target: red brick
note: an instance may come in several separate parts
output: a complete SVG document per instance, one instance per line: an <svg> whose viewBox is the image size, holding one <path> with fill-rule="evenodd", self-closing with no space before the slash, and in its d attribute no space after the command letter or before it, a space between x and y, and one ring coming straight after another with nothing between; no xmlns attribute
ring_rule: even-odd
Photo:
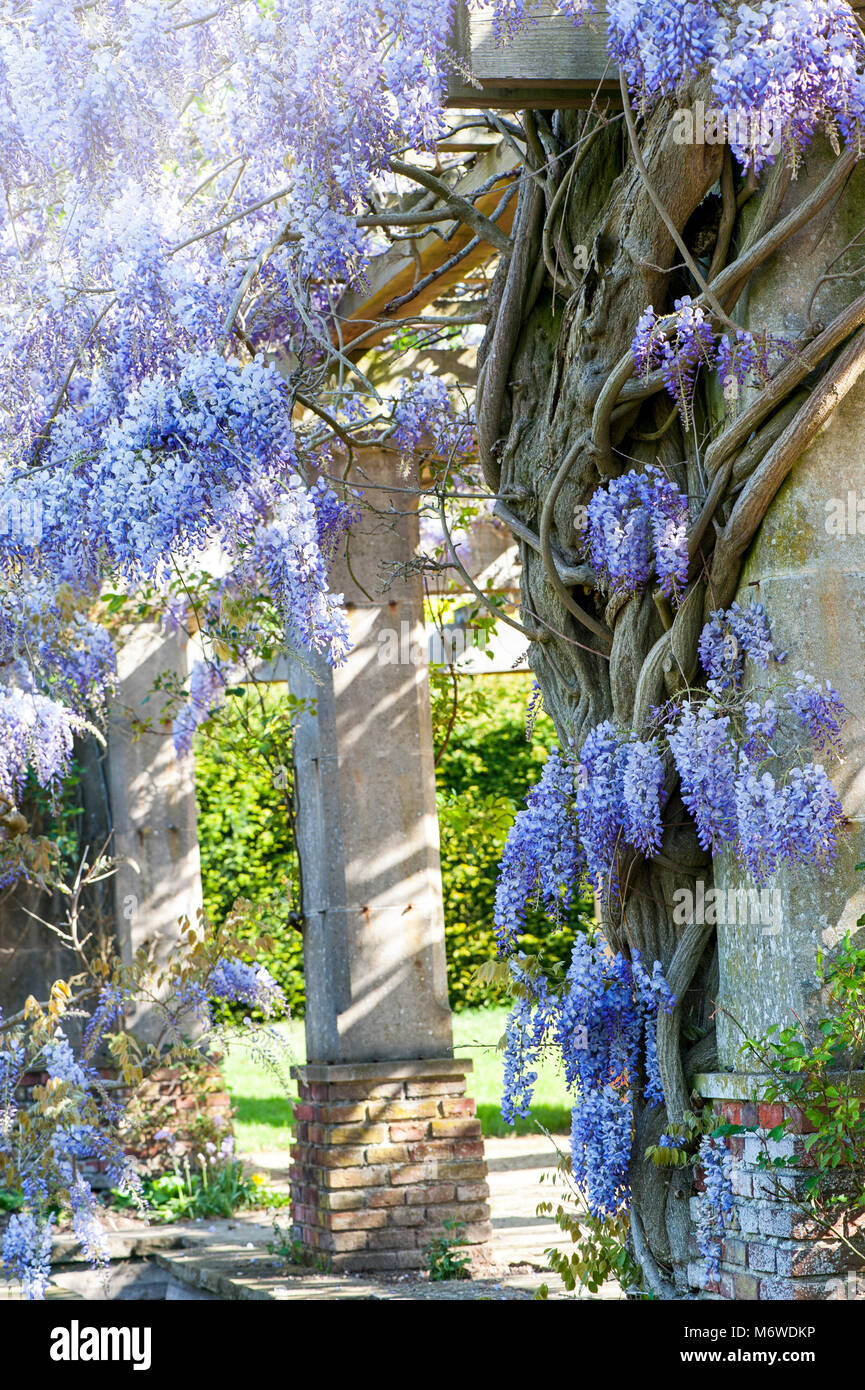
<svg viewBox="0 0 865 1390"><path fill-rule="evenodd" d="M392 1226L386 1229L368 1232L365 1248L371 1250L400 1250L413 1249L417 1247L417 1231L410 1229L400 1229Z"/></svg>
<svg viewBox="0 0 865 1390"><path fill-rule="evenodd" d="M437 1096L447 1096L454 1097L462 1094L466 1088L466 1078L455 1078L447 1080L422 1080L405 1082L405 1091L407 1096L412 1097Z"/></svg>
<svg viewBox="0 0 865 1390"><path fill-rule="evenodd" d="M482 1139L475 1141L461 1141L454 1143L453 1147L454 1157L457 1159L482 1159L484 1156L484 1147Z"/></svg>
<svg viewBox="0 0 865 1390"><path fill-rule="evenodd" d="M481 1133L480 1120L476 1119L437 1119L432 1121L431 1126L432 1136L438 1138L459 1138L472 1139L480 1137Z"/></svg>
<svg viewBox="0 0 865 1390"><path fill-rule="evenodd" d="M375 1100L370 1101L368 1107L370 1119L376 1122L427 1119L431 1119L437 1115L437 1101L433 1099L407 1099L397 1101Z"/></svg>
<svg viewBox="0 0 865 1390"><path fill-rule="evenodd" d="M427 1213L423 1207L406 1207L394 1208L389 1214L389 1220L397 1227L414 1227L426 1225L427 1220Z"/></svg>
<svg viewBox="0 0 865 1390"><path fill-rule="evenodd" d="M377 1144L365 1148L365 1162L373 1164L403 1164L408 1162L413 1156L410 1152L409 1146L402 1144Z"/></svg>
<svg viewBox="0 0 865 1390"><path fill-rule="evenodd" d="M742 1102L740 1108L740 1122L743 1126L750 1127L757 1126L758 1122L758 1108L756 1104L751 1102Z"/></svg>
<svg viewBox="0 0 865 1390"><path fill-rule="evenodd" d="M388 1168L376 1167L360 1167L356 1168L340 1168L322 1171L323 1185L328 1188L335 1189L362 1187L374 1187L385 1186L389 1177Z"/></svg>
<svg viewBox="0 0 865 1390"><path fill-rule="evenodd" d="M338 1145L342 1144L357 1145L368 1145L387 1142L389 1137L387 1126L380 1124L349 1124L341 1126L334 1125L326 1127L323 1132L323 1137L319 1142L326 1144Z"/></svg>
<svg viewBox="0 0 865 1390"><path fill-rule="evenodd" d="M449 1221L469 1224L488 1221L490 1217L490 1209L487 1203L473 1203L435 1206L429 1209L425 1215L430 1229L437 1235L444 1230L444 1223Z"/></svg>
<svg viewBox="0 0 865 1390"><path fill-rule="evenodd" d="M736 1301L758 1301L760 1292L760 1280L754 1275L737 1270L733 1275L733 1296Z"/></svg>
<svg viewBox="0 0 865 1390"><path fill-rule="evenodd" d="M356 1211L362 1209L367 1205L373 1206L372 1198L373 1194L358 1189L341 1191L324 1191L319 1194L318 1202L323 1211L330 1212Z"/></svg>
<svg viewBox="0 0 865 1390"><path fill-rule="evenodd" d="M424 1206L453 1201L456 1193L455 1184L447 1183L436 1183L415 1187L411 1187L406 1190L406 1201L409 1206Z"/></svg>
<svg viewBox="0 0 865 1390"><path fill-rule="evenodd" d="M427 1132L428 1124L424 1122L398 1123L389 1125L389 1134L392 1142L411 1142L424 1140Z"/></svg>
<svg viewBox="0 0 865 1390"><path fill-rule="evenodd" d="M758 1112L760 1127L767 1129L772 1129L783 1124L785 1116L784 1111L784 1105L776 1103L774 1104L760 1104Z"/></svg>
<svg viewBox="0 0 865 1390"><path fill-rule="evenodd" d="M353 1252L368 1249L367 1243L371 1236L379 1233L364 1231L323 1231L318 1242L321 1249L339 1252Z"/></svg>
<svg viewBox="0 0 865 1390"><path fill-rule="evenodd" d="M419 1162L429 1158L441 1160L451 1159L455 1156L454 1152L455 1148L453 1141L447 1140L425 1140L424 1142L408 1145L408 1155L412 1162Z"/></svg>
<svg viewBox="0 0 865 1390"><path fill-rule="evenodd" d="M402 1098L404 1094L404 1083L400 1081L392 1081L373 1084L366 1081L331 1083L329 1099L333 1102L346 1101L360 1102L373 1098L396 1099Z"/></svg>
<svg viewBox="0 0 865 1390"><path fill-rule="evenodd" d="M329 1168L362 1166L367 1160L366 1156L367 1150L362 1146L336 1145L337 1146L308 1148L305 1153L309 1155L306 1161L317 1167Z"/></svg>
<svg viewBox="0 0 865 1390"><path fill-rule="evenodd" d="M473 1182L457 1186L456 1195L458 1202L467 1202L478 1201L485 1202L489 1197L489 1187L487 1182Z"/></svg>
<svg viewBox="0 0 865 1390"><path fill-rule="evenodd" d="M316 1118L320 1124L339 1125L344 1125L356 1123L365 1123L367 1118L366 1105L349 1103L339 1104L329 1103L317 1106Z"/></svg>
<svg viewBox="0 0 865 1390"><path fill-rule="evenodd" d="M428 1176L427 1168L423 1165L417 1164L409 1164L393 1168L391 1175L391 1182L395 1185L422 1183Z"/></svg>
<svg viewBox="0 0 865 1390"><path fill-rule="evenodd" d="M416 1250L365 1251L361 1254L348 1254L335 1256L331 1261L332 1269L350 1272L355 1272L423 1269L427 1266L428 1258L424 1251Z"/></svg>
<svg viewBox="0 0 865 1390"><path fill-rule="evenodd" d="M383 1187L370 1191L367 1196L367 1205L371 1208L395 1208L405 1204L407 1190L400 1188Z"/></svg>
<svg viewBox="0 0 865 1390"><path fill-rule="evenodd" d="M470 1116L475 1116L475 1102L473 1098L467 1097L460 1098L446 1098L441 1103L441 1112L445 1117Z"/></svg>
<svg viewBox="0 0 865 1390"><path fill-rule="evenodd" d="M454 1161L438 1164L437 1178L445 1181L451 1179L459 1181L466 1180L485 1179L487 1175L486 1164L468 1161Z"/></svg>
<svg viewBox="0 0 865 1390"><path fill-rule="evenodd" d="M358 1211L338 1212L327 1213L326 1226L333 1231L370 1230L387 1226L391 1219L391 1214L386 1210L373 1210L366 1209Z"/></svg>

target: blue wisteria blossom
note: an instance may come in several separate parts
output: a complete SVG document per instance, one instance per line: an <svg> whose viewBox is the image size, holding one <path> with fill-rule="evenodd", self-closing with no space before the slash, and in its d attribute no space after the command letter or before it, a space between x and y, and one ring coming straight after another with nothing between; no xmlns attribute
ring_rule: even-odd
<svg viewBox="0 0 865 1390"><path fill-rule="evenodd" d="M526 908L531 902L541 903L550 918L557 921L570 904L579 888L584 861L580 848L574 811L574 767L554 748L548 758L539 781L528 793L525 808L518 813L507 839L501 861L496 889L494 927L500 951L509 951L524 928Z"/></svg>
<svg viewBox="0 0 865 1390"><path fill-rule="evenodd" d="M604 899L614 898L618 892L617 856L620 849L628 845L648 857L659 850L663 831L662 812L666 801L665 772L659 745L656 740L621 739L611 721L606 721L591 730L582 747L577 782L576 812L590 881Z"/></svg>
<svg viewBox="0 0 865 1390"><path fill-rule="evenodd" d="M551 1044L550 1031L556 1018L557 1002L543 974L530 975L521 963L522 956L509 962L515 988L520 992L506 1024L503 1066L502 1116L508 1124L514 1124L517 1116L529 1116L537 1075L536 1068L544 1047Z"/></svg>
<svg viewBox="0 0 865 1390"><path fill-rule="evenodd" d="M771 352L789 349L786 340L764 334L758 338L745 329L737 329L732 338L728 332L717 338L708 313L688 295L675 299L673 313L658 316L651 305L639 318L632 343L636 374L646 377L653 369L661 369L668 394L676 401L684 426L692 425L694 400L698 373L701 367L717 371L726 397L735 400L746 385L755 385L768 379Z"/></svg>
<svg viewBox="0 0 865 1390"><path fill-rule="evenodd" d="M458 461L470 455L474 447L474 430L470 413L455 406L452 390L441 377L416 374L410 380L404 379L400 385L400 394L393 408L394 431L392 441L406 459L422 445L435 454Z"/></svg>
<svg viewBox="0 0 865 1390"><path fill-rule="evenodd" d="M633 964L620 955L612 956L603 944L580 936L576 940L557 1026L566 1079L575 1094L571 1134L572 1163L575 1179L585 1190L588 1206L593 1215L614 1215L629 1202L628 1173L633 1132L633 1104L643 1041L654 1038L653 1018L659 1007L675 1007L657 961L648 975L637 956ZM645 1097L649 1104L659 1103L663 1096L653 1041L647 1057L648 1072Z"/></svg>
<svg viewBox="0 0 865 1390"><path fill-rule="evenodd" d="M179 757L188 755L192 750L195 731L223 704L228 683L228 673L217 658L195 661L190 674L188 699L176 714L173 723L173 738L175 750Z"/></svg>
<svg viewBox="0 0 865 1390"><path fill-rule="evenodd" d="M797 152L809 143L818 128L839 129L846 138L852 138L865 117L865 44L850 6L842 0L755 0L753 5L725 6L706 0L609 0L609 51L625 71L632 93L645 107L707 66L713 89L713 103L729 120L732 147L742 166L758 170L784 146ZM751 119L738 122L742 111Z"/></svg>
<svg viewBox="0 0 865 1390"><path fill-rule="evenodd" d="M0 796L13 805L17 803L28 769L32 770L40 786L56 792L72 761L74 736L82 727L81 721L68 707L37 692L0 686Z"/></svg>
<svg viewBox="0 0 865 1390"><path fill-rule="evenodd" d="M698 1211L696 1226L696 1237L699 1250L705 1261L709 1278L715 1280L719 1277L723 1233L734 1223L734 1206L732 1186L732 1156L723 1139L710 1134L703 1137L699 1145L698 1160L703 1172L703 1188L697 1197Z"/></svg>
<svg viewBox="0 0 865 1390"><path fill-rule="evenodd" d="M11 1214L2 1242L2 1265L11 1277L20 1281L27 1300L43 1299L50 1277L50 1268L54 1223L53 1217L49 1216L40 1221L29 1211L25 1210Z"/></svg>
<svg viewBox="0 0 865 1390"><path fill-rule="evenodd" d="M622 750L622 801L624 812L623 826L625 839L648 858L660 849L663 829L661 815L665 799L665 771L659 748L655 742L635 740L626 744Z"/></svg>
<svg viewBox="0 0 865 1390"><path fill-rule="evenodd" d="M718 713L711 705L694 706L687 703L678 721L667 726L669 744L681 781L683 801L694 818L699 842L704 849L716 853L732 842L736 834L736 779L738 760L730 735L730 716Z"/></svg>
<svg viewBox="0 0 865 1390"><path fill-rule="evenodd" d="M687 580L688 566L687 530L688 524L687 501L676 486L655 465L648 465L643 472L632 471L595 492L588 505L585 546L591 565L614 592L632 593L648 582L654 568L663 594L678 598Z"/></svg>
<svg viewBox="0 0 865 1390"><path fill-rule="evenodd" d="M217 962L207 980L205 987L212 996L230 1002L240 1002L259 1009L267 1018L277 1011L284 1011L286 1004L284 992L264 966L257 966L236 960L223 959Z"/></svg>
<svg viewBox="0 0 865 1390"><path fill-rule="evenodd" d="M840 736L840 731L846 717L846 711L840 695L828 681L822 684L800 670L793 677L800 682L795 689L786 695L787 703L802 726L818 748L832 751L840 755L843 751Z"/></svg>
<svg viewBox="0 0 865 1390"><path fill-rule="evenodd" d="M734 601L728 610L718 610L710 615L710 619L701 632L698 648L701 663L708 677L707 685L712 692L719 693L729 688L738 688L741 683L746 655L761 669L767 670L773 657L777 659L765 610L761 604L754 602L744 609Z"/></svg>

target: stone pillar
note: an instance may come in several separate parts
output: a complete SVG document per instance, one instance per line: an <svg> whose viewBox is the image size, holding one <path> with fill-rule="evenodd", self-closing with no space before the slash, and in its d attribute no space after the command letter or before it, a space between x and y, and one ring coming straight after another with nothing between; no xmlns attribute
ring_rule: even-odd
<svg viewBox="0 0 865 1390"><path fill-rule="evenodd" d="M708 1292L734 1299L865 1298L865 1288L851 1250L823 1240L782 1191L801 1191L805 1172L762 1173L756 1159L768 1131L792 1117L794 1131L802 1128L802 1117L778 1105L761 1104L766 1078L746 1074L750 1062L739 1053L745 1037L762 1038L771 1026L800 1023L809 1030L827 1012L816 969L819 949L829 958L848 930L855 939L865 906L865 876L854 867L865 859L865 528L857 524L856 497L865 504L865 383L858 381L799 460L774 499L746 558L737 597L741 605L759 600L767 611L776 650L788 652L785 665L774 670L787 679L802 670L838 689L848 710L843 764L816 751L814 761L824 761L841 799L847 824L835 864L827 874L814 869L782 870L773 878L759 911L755 886L729 855L715 862L715 885L741 906L718 925L720 988L716 1013L719 1073L695 1078L694 1086L727 1122L754 1127L754 1134L731 1136L736 1226L724 1243L719 1284ZM744 324L797 339L811 316L825 325L863 288L864 277L830 280L814 295L821 274L859 229L865 209L865 170L858 168L839 203L782 248L753 281L743 315ZM831 155L817 144L790 190L783 212L805 198L826 172ZM746 666L745 690L760 695L776 676ZM792 1132L772 1150L805 1160L805 1152ZM853 524L838 529L833 522L841 509L848 516L851 493ZM692 1283L705 1289L705 1272L696 1261L691 1267ZM850 270L859 263L847 255L833 269Z"/></svg>
<svg viewBox="0 0 865 1390"><path fill-rule="evenodd" d="M849 493L862 497L865 517L865 463L860 442L865 434L865 381L857 383L797 463L773 501L745 560L737 598L741 605L759 600L767 610L776 649L789 653L780 672L788 678L801 669L839 690L849 715L842 734L846 760L840 765L826 754L825 763L841 797L848 828L832 872L781 870L769 886L778 892L771 921L741 921L719 926L720 1010L717 1016L720 1067L740 1070L742 1027L751 1037L799 1018L809 1026L823 1010L816 977L816 954L821 947L829 955L848 930L855 936L857 919L865 912L865 874L854 869L865 857L865 523L851 531L835 534L833 498L846 510ZM794 339L803 332L810 312L826 324L865 286L865 277L830 280L813 296L820 275L860 227L865 209L865 170L858 168L832 213L788 242L755 278L747 300L745 323ZM783 212L803 200L824 175L833 156L818 141L797 181L791 183ZM728 859L716 865L715 885L727 889L754 887ZM774 674L747 669L746 686L761 689ZM860 264L848 255L832 268L837 272Z"/></svg>
<svg viewBox="0 0 865 1390"><path fill-rule="evenodd" d="M129 963L140 946L156 942L156 959L167 959L179 937L181 917L193 921L202 902L193 758L176 759L170 730L162 727L159 722L166 698L152 689L158 679L172 673L185 677L187 664L186 640L179 634L168 637L155 625L142 624L124 634L118 650L119 690L110 714L106 771L113 826L113 852L121 862L113 880L116 929L121 958ZM142 1040L154 1040L156 1022L142 1009L133 1018L134 1031ZM132 720L150 721L150 728L136 737Z"/></svg>
<svg viewBox="0 0 865 1390"><path fill-rule="evenodd" d="M346 664L332 672L324 663L292 662L289 680L293 694L314 702L316 712L300 719L295 741L298 844L304 921L307 1066L295 1071L302 1093L292 1175L296 1238L328 1255L331 1264L354 1268L415 1268L427 1262L422 1247L446 1218L462 1220L473 1244L488 1238L484 1156L473 1102L463 1095L471 1062L454 1060L447 988L442 898L421 578L417 574L385 589L387 565L411 560L418 546L418 516L392 454L369 452L361 460L362 478L371 482L364 518L352 531L349 554L334 565L332 588L345 594L353 647Z"/></svg>

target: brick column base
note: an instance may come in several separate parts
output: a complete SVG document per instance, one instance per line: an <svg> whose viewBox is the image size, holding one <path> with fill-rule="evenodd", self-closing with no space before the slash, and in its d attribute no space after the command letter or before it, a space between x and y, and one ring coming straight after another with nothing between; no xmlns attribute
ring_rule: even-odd
<svg viewBox="0 0 865 1390"><path fill-rule="evenodd" d="M859 1259L849 1245L828 1235L824 1226L808 1217L805 1184L815 1170L808 1167L804 1136L814 1128L796 1107L743 1098L763 1094L766 1077L717 1073L695 1077L694 1085L700 1095L712 1102L719 1123L756 1127L754 1133L727 1136L725 1143L732 1154L733 1226L722 1238L719 1278L711 1278L692 1232L688 1281L701 1297L742 1301L788 1301L865 1300L865 1213L849 1223L846 1235L863 1253ZM797 1158L795 1167L762 1169L759 1154ZM785 1137L777 1141L767 1140L767 1133L790 1119ZM844 1192L843 1168L832 1174L833 1191ZM700 1198L691 1198L692 1228L697 1216Z"/></svg>
<svg viewBox="0 0 865 1390"><path fill-rule="evenodd" d="M325 1259L330 1269L349 1271L425 1269L431 1240L444 1232L448 1219L464 1224L460 1234L474 1255L483 1256L490 1237L487 1173L480 1127L474 1100L464 1094L471 1060L423 1060L372 1063L315 1064L291 1069L301 1096L295 1111L297 1130L291 1173L293 1237Z"/></svg>

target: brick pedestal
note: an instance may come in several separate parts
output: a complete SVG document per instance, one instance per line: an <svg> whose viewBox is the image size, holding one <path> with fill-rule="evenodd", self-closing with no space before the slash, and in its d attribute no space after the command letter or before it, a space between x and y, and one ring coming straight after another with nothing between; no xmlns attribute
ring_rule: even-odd
<svg viewBox="0 0 865 1390"><path fill-rule="evenodd" d="M425 1059L379 1063L323 1064L291 1069L301 1096L295 1111L297 1131L291 1174L293 1237L325 1259L330 1268L349 1271L422 1269L427 1266L430 1241L444 1232L446 1220L463 1223L462 1237L475 1255L482 1256L490 1235L487 1171L475 1101L464 1094L471 1060Z"/></svg>
<svg viewBox="0 0 865 1390"><path fill-rule="evenodd" d="M719 1123L756 1127L754 1133L731 1135L725 1140L733 1159L734 1226L723 1236L719 1279L711 1279L692 1234L689 1281L701 1297L743 1301L816 1301L856 1299L865 1301L865 1214L847 1226L847 1238L864 1252L859 1259L849 1245L827 1234L825 1227L808 1217L805 1184L814 1170L808 1166L804 1136L813 1129L803 1114L791 1105L761 1103L747 1098L764 1094L765 1077L717 1073L695 1078L695 1086L701 1095L712 1102ZM758 1159L762 1152L774 1157L796 1157L796 1166L763 1170ZM838 1169L829 1179L838 1193L845 1191L844 1169ZM785 1137L778 1141L767 1140L768 1132L790 1120ZM691 1198L692 1223L696 1219L700 1198ZM856 1074L856 1087L865 1093L865 1076Z"/></svg>

